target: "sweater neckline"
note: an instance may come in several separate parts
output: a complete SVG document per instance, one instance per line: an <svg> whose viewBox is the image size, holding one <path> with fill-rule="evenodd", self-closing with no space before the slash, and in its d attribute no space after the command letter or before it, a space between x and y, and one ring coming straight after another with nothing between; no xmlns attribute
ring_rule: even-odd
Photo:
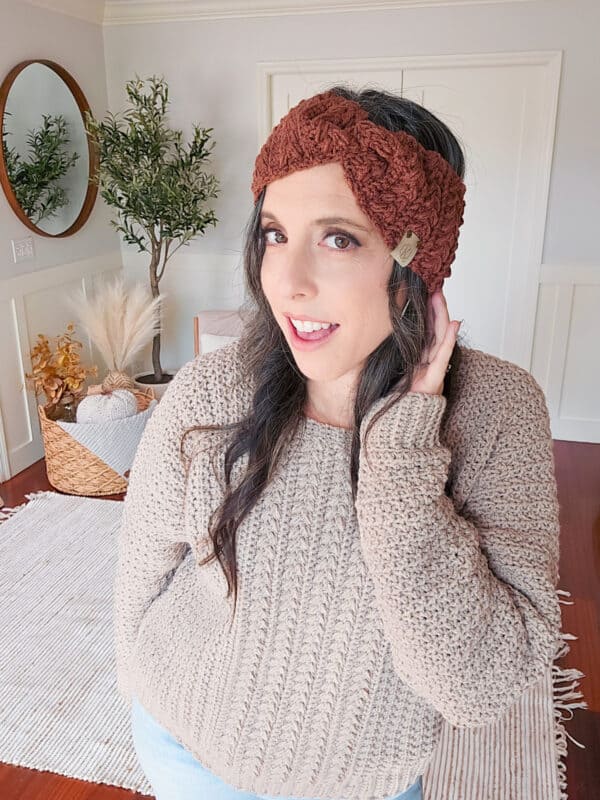
<svg viewBox="0 0 600 800"><path fill-rule="evenodd" d="M318 432L322 435L326 435L332 438L344 439L351 438L353 433L352 429L348 429L343 427L335 426L322 422L316 420L310 417L303 415L307 429L311 429L316 432Z"/></svg>

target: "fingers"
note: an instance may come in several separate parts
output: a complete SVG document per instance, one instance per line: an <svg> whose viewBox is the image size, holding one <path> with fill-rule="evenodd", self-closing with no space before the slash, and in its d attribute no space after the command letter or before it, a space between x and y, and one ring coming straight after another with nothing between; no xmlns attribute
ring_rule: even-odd
<svg viewBox="0 0 600 800"><path fill-rule="evenodd" d="M439 289L430 296L431 303L434 315L434 320L435 340L432 349L430 360L431 362L436 356L439 348L444 340L450 321L445 298L441 289Z"/></svg>
<svg viewBox="0 0 600 800"><path fill-rule="evenodd" d="M443 378L446 372L456 341L460 324L453 321L448 324L444 333L444 337L431 362L436 373Z"/></svg>
<svg viewBox="0 0 600 800"><path fill-rule="evenodd" d="M434 334L434 340L432 346L423 354L424 358L418 376L413 383L411 391L422 391L434 394L440 394L443 389L444 381L448 366L457 337L460 324L455 321L450 322L446 301L441 289L428 296L428 312Z"/></svg>
<svg viewBox="0 0 600 800"><path fill-rule="evenodd" d="M441 289L432 294L432 299L436 313L435 329L436 331L436 348L432 355L431 362L442 358L444 371L446 367L457 337L458 331L457 323L450 321L446 300Z"/></svg>

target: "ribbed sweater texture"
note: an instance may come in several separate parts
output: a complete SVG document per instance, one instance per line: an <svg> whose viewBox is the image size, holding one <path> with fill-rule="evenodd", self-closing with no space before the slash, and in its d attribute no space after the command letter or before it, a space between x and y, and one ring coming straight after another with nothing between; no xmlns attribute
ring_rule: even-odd
<svg viewBox="0 0 600 800"><path fill-rule="evenodd" d="M349 466L352 431L304 418L265 491L237 531L238 608L231 626L232 601L219 561L200 567L197 562L209 552L208 520L223 498L224 476L213 470L209 451L216 446L222 467L226 437L220 433L195 433L188 438L182 463L179 448L182 431L195 424L236 422L248 413L254 388L242 378L239 339L182 366L146 425L132 468L119 533L114 592L114 628L118 691L130 707L132 694L204 766L234 788L262 796L348 800L381 800L402 792L422 775L438 743L443 719L460 728L490 724L505 714L526 687L540 679L554 659L562 623L558 599L559 515L549 417L543 390L529 372L514 363L466 346L456 375L458 399L449 406L446 396L409 392L375 422L364 449L365 426L389 398L376 400L362 420L357 500L352 502ZM247 465L247 454L235 463L232 476L235 486Z"/></svg>

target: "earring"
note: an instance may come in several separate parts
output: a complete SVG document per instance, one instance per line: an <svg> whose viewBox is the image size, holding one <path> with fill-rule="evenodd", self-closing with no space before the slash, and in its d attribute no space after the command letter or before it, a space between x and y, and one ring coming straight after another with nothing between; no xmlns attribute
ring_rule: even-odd
<svg viewBox="0 0 600 800"><path fill-rule="evenodd" d="M406 303L401 314L401 317L404 317L406 311L410 303L410 297L406 302Z"/></svg>

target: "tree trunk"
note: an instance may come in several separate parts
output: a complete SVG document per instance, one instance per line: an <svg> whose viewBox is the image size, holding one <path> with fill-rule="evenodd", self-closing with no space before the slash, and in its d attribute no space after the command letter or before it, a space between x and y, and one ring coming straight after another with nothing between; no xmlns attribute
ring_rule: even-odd
<svg viewBox="0 0 600 800"><path fill-rule="evenodd" d="M163 374L160 359L160 348L161 344L159 331L154 335L152 347L152 362L153 366L155 383L162 383ZM159 296L159 288L157 276L157 271L160 255L160 250L154 249L152 255L149 271L150 271L150 282L152 295L154 299ZM162 310L159 306L159 311L162 317Z"/></svg>

